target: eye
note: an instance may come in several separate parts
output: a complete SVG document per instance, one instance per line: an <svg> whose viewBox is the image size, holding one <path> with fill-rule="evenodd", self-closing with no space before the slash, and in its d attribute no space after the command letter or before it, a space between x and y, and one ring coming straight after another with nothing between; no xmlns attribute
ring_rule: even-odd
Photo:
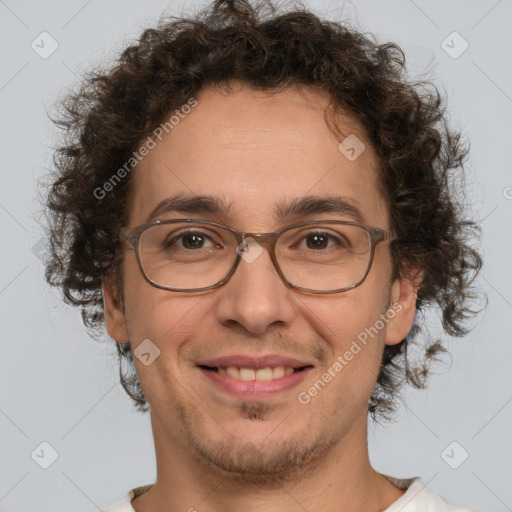
<svg viewBox="0 0 512 512"><path fill-rule="evenodd" d="M184 248L188 249L192 249L203 248L209 239L209 238L204 235L200 233L189 233L191 234L182 235L179 240L181 240L181 244Z"/></svg>
<svg viewBox="0 0 512 512"><path fill-rule="evenodd" d="M344 246L343 240L341 240L339 236L335 236L332 234L324 232L312 232L307 234L302 237L302 243L299 244L298 248L302 249L321 250L330 248L336 246Z"/></svg>
<svg viewBox="0 0 512 512"><path fill-rule="evenodd" d="M173 233L167 237L164 244L165 248L169 248L174 247L179 249L188 250L204 249L220 245L214 243L211 237L201 231L193 230L188 230L186 231L182 231L178 233Z"/></svg>

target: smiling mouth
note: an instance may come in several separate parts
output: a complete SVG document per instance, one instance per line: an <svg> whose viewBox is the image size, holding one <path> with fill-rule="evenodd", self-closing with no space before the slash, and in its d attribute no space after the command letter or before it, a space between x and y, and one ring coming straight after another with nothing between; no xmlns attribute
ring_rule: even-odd
<svg viewBox="0 0 512 512"><path fill-rule="evenodd" d="M223 367L212 367L203 365L199 365L199 368L216 373L220 375L225 375L234 379L245 381L272 381L294 373L299 373L313 366L310 365L298 368L294 368L287 366L272 366L257 369L233 366Z"/></svg>

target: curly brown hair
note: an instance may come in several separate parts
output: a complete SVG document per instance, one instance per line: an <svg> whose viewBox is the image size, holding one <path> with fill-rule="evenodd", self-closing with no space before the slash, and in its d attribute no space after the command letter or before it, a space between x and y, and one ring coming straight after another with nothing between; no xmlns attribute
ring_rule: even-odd
<svg viewBox="0 0 512 512"><path fill-rule="evenodd" d="M467 322L476 312L472 304L479 294L472 284L482 261L471 240L480 233L478 225L465 217L460 191L469 147L460 133L448 127L445 101L435 86L426 80L412 82L407 78L404 53L395 43L380 44L345 24L320 19L302 6L281 13L269 0L252 6L247 0L219 0L192 18L163 18L155 28L145 30L136 44L129 45L110 69L92 71L84 78L78 90L65 97L54 121L65 133L63 142L56 148L47 205L51 251L45 275L49 283L62 288L65 302L81 306L83 321L93 336L104 337L104 317L101 282L111 282L122 302L121 246L115 239L120 227L125 225L132 180L130 173L108 192L108 200L101 200L95 192L104 185L166 117L208 86L229 87L229 82L240 81L257 90L276 92L291 86L318 87L331 97L331 113L348 112L360 122L377 155L379 184L389 206L391 225L398 237L391 245L396 277L405 275L410 267L421 268L424 276L417 295L417 311L437 305L442 314L442 325L447 334L460 337L468 332ZM414 328L400 344L385 347L380 372L368 408L374 420L391 418L397 406L398 391L405 382L417 388L424 388L433 361L446 350L438 339L427 339L421 360L413 366L408 358L408 348L422 329L417 315ZM130 345L116 343L122 385L140 411L148 411L146 399L137 379Z"/></svg>

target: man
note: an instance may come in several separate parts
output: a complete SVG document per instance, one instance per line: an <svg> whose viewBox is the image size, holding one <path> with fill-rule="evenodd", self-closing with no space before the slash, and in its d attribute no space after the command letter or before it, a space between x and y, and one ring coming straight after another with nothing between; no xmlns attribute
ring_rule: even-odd
<svg viewBox="0 0 512 512"><path fill-rule="evenodd" d="M328 511L468 511L449 504L426 489L420 478L401 480L376 472L370 465L367 444L367 416L390 418L402 379L423 388L430 361L444 349L439 342L426 346L423 368L407 366L407 347L420 327L414 323L417 310L436 303L442 311L444 329L451 335L464 335L472 282L481 262L468 240L475 225L463 218L448 178L461 170L466 151L456 134L447 129L439 96L413 87L404 79L402 54L396 45L378 45L342 26L323 22L304 10L277 16L269 5L255 9L244 1L220 1L196 19L167 22L143 34L138 44L128 48L113 69L93 75L67 103L67 115L59 123L69 131L69 141L58 152L55 181L48 200L51 216L53 258L47 270L50 283L62 286L67 300L82 307L87 325L97 329L104 325L119 349L123 386L141 410L149 409L156 448L157 482L131 491L106 512L173 510Z"/></svg>

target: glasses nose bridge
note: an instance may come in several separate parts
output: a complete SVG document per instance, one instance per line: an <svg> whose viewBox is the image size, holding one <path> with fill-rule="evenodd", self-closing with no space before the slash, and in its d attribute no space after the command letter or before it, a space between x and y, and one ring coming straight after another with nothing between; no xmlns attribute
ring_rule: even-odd
<svg viewBox="0 0 512 512"><path fill-rule="evenodd" d="M269 233L241 233L242 242L243 241L249 238L251 238L261 246L266 247L269 251L269 252L272 257L274 250L275 246L275 242L279 234L275 232L271 232Z"/></svg>
<svg viewBox="0 0 512 512"><path fill-rule="evenodd" d="M238 246L250 238L259 245L268 249L270 259L278 274L286 283L287 281L282 272L277 261L275 251L275 245L276 241L279 236L279 232L260 233L246 232L238 232L236 233L238 240ZM233 271L235 271L241 259L237 249L238 256Z"/></svg>

